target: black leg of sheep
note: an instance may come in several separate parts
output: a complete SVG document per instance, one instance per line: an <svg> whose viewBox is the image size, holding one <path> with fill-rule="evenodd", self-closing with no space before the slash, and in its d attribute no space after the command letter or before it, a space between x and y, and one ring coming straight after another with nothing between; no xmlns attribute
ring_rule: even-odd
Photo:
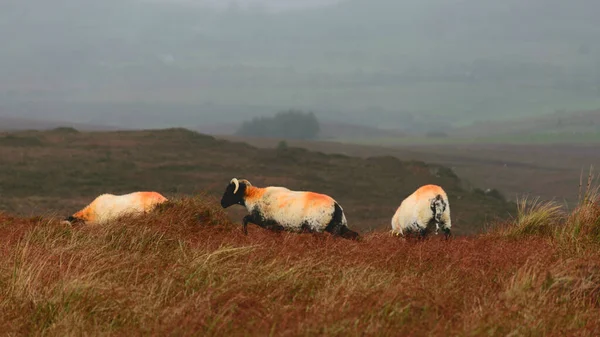
<svg viewBox="0 0 600 337"><path fill-rule="evenodd" d="M247 230L247 226L250 222L262 228L273 231L278 232L284 231L285 229L284 227L280 225L273 221L264 221L260 219L257 219L257 217L253 215L246 215L243 219L243 231L246 236L248 234Z"/></svg>
<svg viewBox="0 0 600 337"><path fill-rule="evenodd" d="M358 233L351 230L346 226L339 224L332 224L334 225L327 226L325 230L333 235L342 237L343 238L354 240L358 239L359 235Z"/></svg>
<svg viewBox="0 0 600 337"><path fill-rule="evenodd" d="M444 235L446 240L448 240L451 236L451 232L449 228L443 228Z"/></svg>

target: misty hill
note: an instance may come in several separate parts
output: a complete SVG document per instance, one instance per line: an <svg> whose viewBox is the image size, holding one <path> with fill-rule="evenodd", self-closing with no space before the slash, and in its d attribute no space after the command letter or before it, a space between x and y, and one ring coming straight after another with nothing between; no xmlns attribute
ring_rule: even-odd
<svg viewBox="0 0 600 337"><path fill-rule="evenodd" d="M4 47L0 67L0 102L15 109L27 105L26 111L39 116L46 106L54 106L58 118L78 122L91 121L131 128L197 125L201 122L224 123L292 108L315 111L324 117L342 119L349 123L406 130L437 130L452 125L464 125L473 121L540 115L563 109L569 111L599 108L600 104L600 22L593 17L600 9L597 2L586 0L563 2L556 0L509 1L475 0L432 1L350 0L319 8L270 14L258 8L215 10L190 2L110 0L100 2L64 0L50 2L38 0L20 1L11 0L0 3L0 41ZM120 120L120 110L146 118Z"/></svg>
<svg viewBox="0 0 600 337"><path fill-rule="evenodd" d="M414 161L404 162L392 157L371 157L365 159L310 151L299 148L281 150L256 148L244 143L226 141L182 129L81 133L53 131L0 134L0 195L0 209L23 214L69 214L85 205L100 193L124 193L136 190L156 190L167 195L208 193L212 197L220 198L228 182L234 177L249 179L256 186L279 185L298 190L312 190L332 195L343 206L352 225L361 230L389 227L391 217L401 201L421 185L430 183L439 184L447 191L452 206L453 226L458 234L474 233L482 230L485 223L497 217L504 218L514 211L514 204L507 202L497 194L465 189L460 179L448 168ZM239 222L243 213L242 207L230 210L234 220Z"/></svg>
<svg viewBox="0 0 600 337"><path fill-rule="evenodd" d="M65 122L63 121L57 121L37 119L33 119L14 117L6 117L0 116L0 131L32 130L45 130L64 127L69 127L81 130L88 131L114 130L115 128L108 126L89 124Z"/></svg>
<svg viewBox="0 0 600 337"><path fill-rule="evenodd" d="M493 121L476 123L475 125L471 126L454 129L449 132L450 136L463 137L482 137L505 136L517 136L554 135L558 136L567 134L582 135L596 135L600 134L600 110L588 111L568 112L560 111L543 116L519 119L512 121L501 122Z"/></svg>
<svg viewBox="0 0 600 337"><path fill-rule="evenodd" d="M406 134L396 131L348 123L329 121L319 121L320 129L317 139L375 139L387 137L392 138L398 138L405 137ZM193 130L203 133L213 135L234 135L241 125L241 123L221 123L219 124L207 124L194 127Z"/></svg>

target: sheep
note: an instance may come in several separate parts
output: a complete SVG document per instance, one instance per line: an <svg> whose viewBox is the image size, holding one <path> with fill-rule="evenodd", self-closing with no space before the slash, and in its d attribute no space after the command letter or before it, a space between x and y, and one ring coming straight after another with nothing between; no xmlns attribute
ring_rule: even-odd
<svg viewBox="0 0 600 337"><path fill-rule="evenodd" d="M168 201L169 200L157 192L148 192L142 191L121 195L107 194L103 194L94 199L91 203L79 211L64 219L62 223L69 224L104 224L123 216L137 216L151 211L158 205Z"/></svg>
<svg viewBox="0 0 600 337"><path fill-rule="evenodd" d="M440 186L434 185L425 185L419 188L404 200L397 209L391 221L392 233L396 235L403 235L411 233L416 233L420 234L420 238L424 238L430 231L430 225L435 224L435 234L437 235L441 226L447 240L451 233L450 207L446 193Z"/></svg>
<svg viewBox="0 0 600 337"><path fill-rule="evenodd" d="M283 187L272 186L261 188L252 186L249 180L233 178L226 188L221 200L221 207L226 208L236 204L245 206L249 213L243 219L243 231L247 236L247 226L249 222L266 229L277 231L285 230L291 232L308 232L319 233L326 231L336 236L340 236L347 239L358 239L359 234L349 229L345 215L342 208L334 199L327 195L306 191L293 191Z"/></svg>

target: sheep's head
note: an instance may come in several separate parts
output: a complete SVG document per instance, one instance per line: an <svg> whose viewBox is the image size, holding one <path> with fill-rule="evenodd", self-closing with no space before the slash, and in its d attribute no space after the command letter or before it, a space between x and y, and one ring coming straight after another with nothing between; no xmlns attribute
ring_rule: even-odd
<svg viewBox="0 0 600 337"><path fill-rule="evenodd" d="M245 193L247 186L251 186L250 182L244 179L238 180L237 178L233 178L228 185L222 197L221 202L221 206L224 208L237 204L244 205L244 199Z"/></svg>
<svg viewBox="0 0 600 337"><path fill-rule="evenodd" d="M442 197L438 194L436 197L431 200L431 202L430 206L435 218L436 222L440 223L442 215L446 208L446 204Z"/></svg>
<svg viewBox="0 0 600 337"><path fill-rule="evenodd" d="M86 223L85 222L83 219L72 216L70 216L61 221L62 224L74 225L78 225Z"/></svg>

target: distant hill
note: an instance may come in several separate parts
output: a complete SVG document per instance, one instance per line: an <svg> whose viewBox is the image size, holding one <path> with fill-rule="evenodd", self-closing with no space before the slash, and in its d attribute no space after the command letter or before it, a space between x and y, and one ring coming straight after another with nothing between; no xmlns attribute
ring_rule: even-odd
<svg viewBox="0 0 600 337"><path fill-rule="evenodd" d="M403 199L421 185L432 183L441 185L448 193L452 207L453 221L457 234L467 234L482 231L487 221L498 217L503 218L514 212L514 204L507 202L500 196L464 188L461 180L448 168L414 161L405 162L393 157L379 157L359 158L335 154L326 154L293 147L286 149L260 149L241 142L231 142L183 129L81 133L46 131L32 131L0 134L0 203L0 209L23 214L57 213L66 214L83 206L100 193L124 193L136 190L156 190L169 195L206 193L219 199L232 177L247 178L257 186L274 185L286 186L292 189L317 191L331 195L342 204L353 227L363 231L378 228L388 228L392 215ZM235 221L239 223L243 210L240 206L229 211Z"/></svg>
<svg viewBox="0 0 600 337"><path fill-rule="evenodd" d="M592 111L581 111L569 113L562 111L539 117L515 119L503 122L493 121L483 122L479 122L469 126L449 130L448 134L457 137L468 137L517 136L543 134L554 134L558 135L563 134L596 134L600 133L600 110L594 110Z"/></svg>
<svg viewBox="0 0 600 337"><path fill-rule="evenodd" d="M116 128L107 126L93 125L57 121L11 117L6 117L0 116L0 130L5 131L28 130L46 130L61 127L71 127L80 130L88 131L111 130L115 130Z"/></svg>
<svg viewBox="0 0 600 337"><path fill-rule="evenodd" d="M329 121L322 121L320 124L320 128L319 139L372 139L389 137L390 138L398 138L406 136L406 133L393 130L387 130L368 126L349 123ZM219 124L211 124L203 125L192 128L192 129L202 133L213 135L232 135L237 131L240 126L240 123L221 123Z"/></svg>
<svg viewBox="0 0 600 337"><path fill-rule="evenodd" d="M379 128L340 122L326 121L321 123L321 132L319 138L324 139L370 139L386 137L393 138L400 138L406 136L406 134L402 132L394 130L387 130Z"/></svg>

